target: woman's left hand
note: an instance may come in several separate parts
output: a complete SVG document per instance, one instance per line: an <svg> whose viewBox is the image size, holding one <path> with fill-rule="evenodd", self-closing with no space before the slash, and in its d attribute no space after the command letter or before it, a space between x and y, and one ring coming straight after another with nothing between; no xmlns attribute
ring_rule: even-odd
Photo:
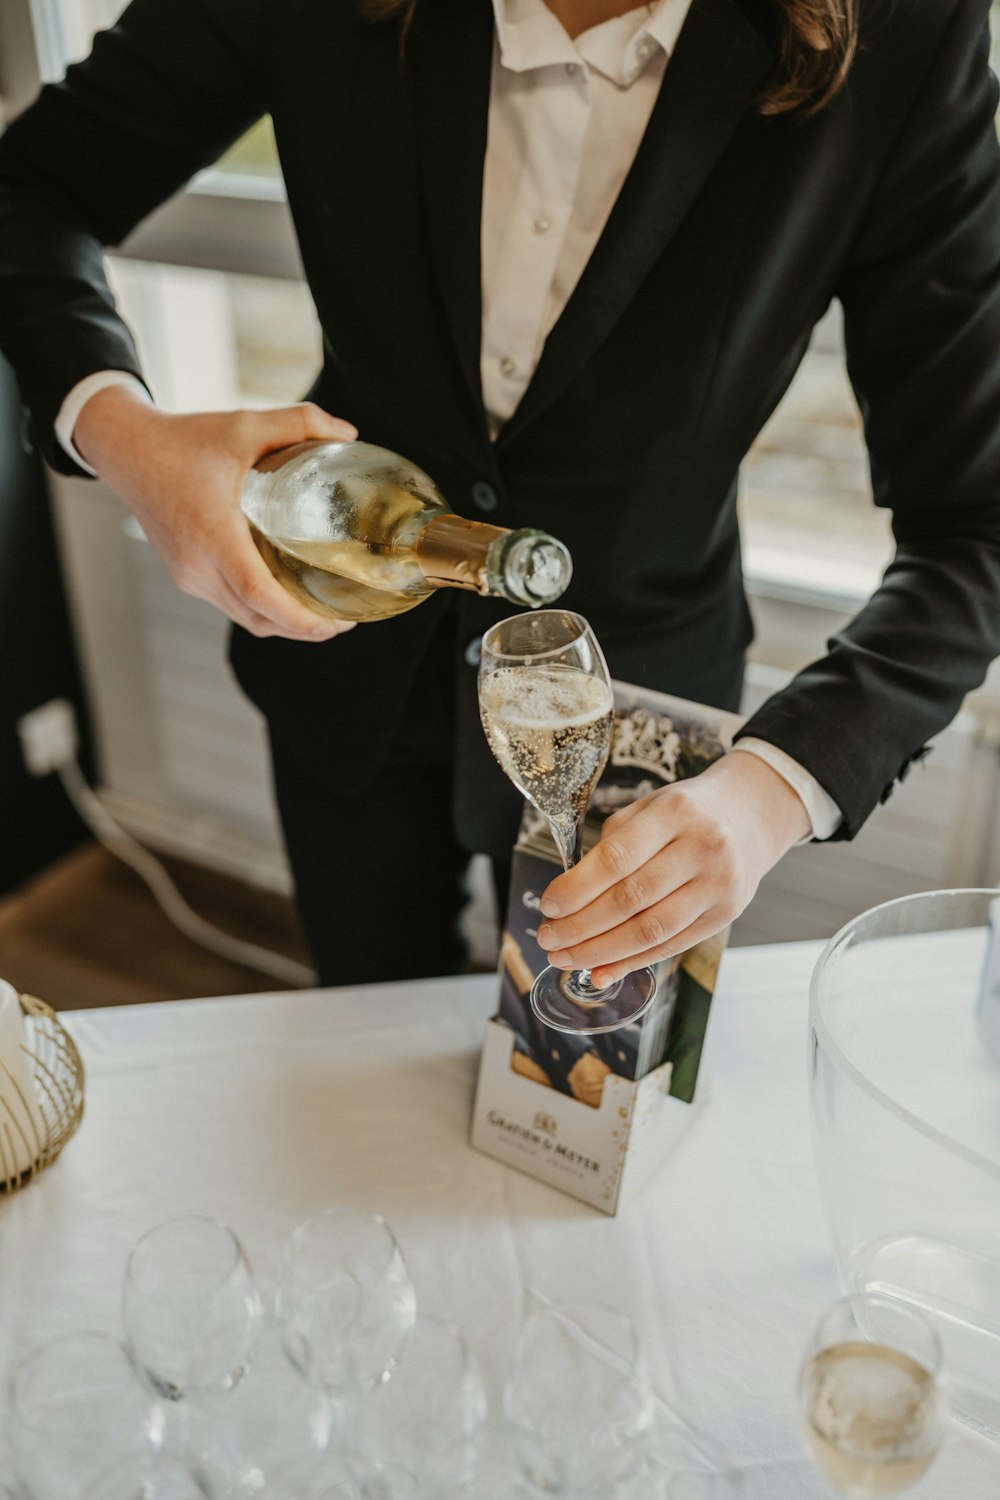
<svg viewBox="0 0 1000 1500"><path fill-rule="evenodd" d="M554 966L564 969L590 968L595 983L604 986L637 968L680 953L726 926L746 908L763 876L791 846L810 833L811 825L804 804L790 785L757 755L733 751L692 779L657 790L607 819L597 845L572 869L556 878L542 895L541 910L547 920L538 928L538 940Z"/></svg>

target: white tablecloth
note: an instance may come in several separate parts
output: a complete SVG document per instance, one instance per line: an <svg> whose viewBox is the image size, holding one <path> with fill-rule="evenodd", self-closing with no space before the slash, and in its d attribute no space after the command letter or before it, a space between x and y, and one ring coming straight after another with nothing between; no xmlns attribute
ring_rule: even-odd
<svg viewBox="0 0 1000 1500"><path fill-rule="evenodd" d="M87 1112L81 1131L55 1167L0 1207L0 1363L8 1364L39 1339L86 1326L120 1332L119 1281L130 1242L153 1223L178 1214L215 1214L230 1222L265 1268L291 1227L320 1206L349 1204L383 1212L403 1245L423 1309L452 1317L465 1330L496 1398L510 1363L526 1286L553 1298L589 1298L616 1306L638 1322L659 1394L749 1469L753 1500L799 1500L824 1493L799 1451L792 1394L802 1348L818 1316L839 1291L812 1167L806 1088L806 992L817 943L729 951L725 959L708 1036L709 1098L665 1167L637 1199L613 1220L470 1149L467 1140L478 1050L497 984L489 977L92 1010L65 1016L87 1068ZM995 1500L1000 1491L1000 1449L956 1425L943 1456L916 1493L930 1500Z"/></svg>

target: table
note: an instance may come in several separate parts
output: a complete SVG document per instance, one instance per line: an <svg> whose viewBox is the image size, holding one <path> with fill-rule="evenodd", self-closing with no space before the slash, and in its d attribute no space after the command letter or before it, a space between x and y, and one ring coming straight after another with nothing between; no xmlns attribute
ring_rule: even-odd
<svg viewBox="0 0 1000 1500"><path fill-rule="evenodd" d="M840 1293L812 1167L806 1087L806 1015L808 978L821 945L809 943L732 950L725 956L706 1045L708 1099L657 1178L613 1220L472 1150L467 1143L478 1051L497 988L492 976L70 1012L64 1018L88 1069L84 1126L55 1167L0 1206L0 1346L8 1363L43 1338L87 1326L120 1332L119 1283L129 1245L146 1227L177 1214L213 1214L231 1222L257 1261L269 1262L293 1225L319 1207L344 1203L383 1212L403 1245L423 1310L449 1316L463 1328L479 1359L494 1401L509 1367L525 1289L607 1302L638 1321L659 1395L747 1467L749 1500L802 1500L825 1493L799 1452L792 1397L802 1347L821 1310ZM930 1500L994 1500L1000 1489L1000 1449L956 1425L944 1453L916 1492Z"/></svg>

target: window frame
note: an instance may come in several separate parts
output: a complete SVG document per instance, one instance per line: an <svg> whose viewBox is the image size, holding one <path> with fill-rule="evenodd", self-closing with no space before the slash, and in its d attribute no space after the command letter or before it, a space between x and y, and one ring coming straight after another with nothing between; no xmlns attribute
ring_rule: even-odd
<svg viewBox="0 0 1000 1500"><path fill-rule="evenodd" d="M292 280L303 280L303 270L283 183L277 178L212 168L201 173L172 198L151 213L113 253L134 259L203 269Z"/></svg>
<svg viewBox="0 0 1000 1500"><path fill-rule="evenodd" d="M212 168L199 175L153 213L113 252L117 255L167 264L289 279L302 279L303 272L281 177ZM87 49L87 32L80 0L0 0L0 118L10 118L28 104L44 81L61 77L69 60Z"/></svg>

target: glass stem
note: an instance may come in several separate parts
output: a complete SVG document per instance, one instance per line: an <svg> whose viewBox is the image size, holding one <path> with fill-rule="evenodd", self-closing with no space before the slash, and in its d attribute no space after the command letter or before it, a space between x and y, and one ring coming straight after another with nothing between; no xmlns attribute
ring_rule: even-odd
<svg viewBox="0 0 1000 1500"><path fill-rule="evenodd" d="M554 823L548 823L565 872L569 870L581 861L582 855L582 840L583 820L581 819L569 833Z"/></svg>
<svg viewBox="0 0 1000 1500"><path fill-rule="evenodd" d="M161 1421L159 1449L170 1457L189 1457L192 1435L191 1408L189 1399L183 1398L177 1401L161 1400L158 1404L158 1413Z"/></svg>
<svg viewBox="0 0 1000 1500"><path fill-rule="evenodd" d="M601 988L594 984L589 969L582 969L566 974L561 986L573 999L582 1003L593 1003L608 999L618 988L618 982ZM550 828L565 871L571 870L582 858L583 819L581 818L568 836L565 831L550 822Z"/></svg>

